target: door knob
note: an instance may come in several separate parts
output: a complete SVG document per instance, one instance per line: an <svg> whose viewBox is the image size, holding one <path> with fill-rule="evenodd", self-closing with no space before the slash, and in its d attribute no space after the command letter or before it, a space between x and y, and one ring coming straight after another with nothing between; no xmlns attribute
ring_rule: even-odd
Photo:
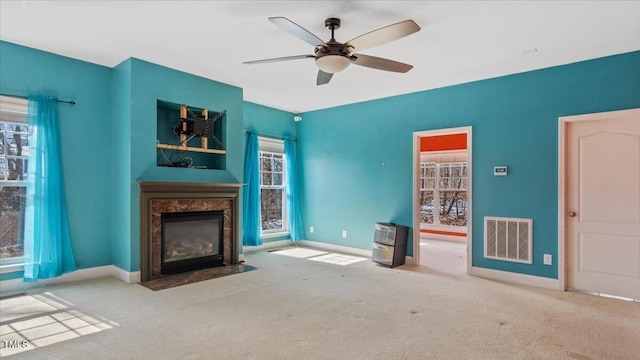
<svg viewBox="0 0 640 360"><path fill-rule="evenodd" d="M571 217L575 217L576 216L576 212L575 211L571 211L567 214Z"/></svg>

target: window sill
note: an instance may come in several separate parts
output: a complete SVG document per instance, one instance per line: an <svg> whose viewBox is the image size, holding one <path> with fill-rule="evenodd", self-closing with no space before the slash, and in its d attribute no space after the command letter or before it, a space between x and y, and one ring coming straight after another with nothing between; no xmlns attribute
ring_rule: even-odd
<svg viewBox="0 0 640 360"><path fill-rule="evenodd" d="M16 263L14 264L0 265L0 274L11 273L22 271L24 270L24 264L22 263Z"/></svg>
<svg viewBox="0 0 640 360"><path fill-rule="evenodd" d="M435 230L452 231L461 231L466 232L467 228L467 226L462 226L440 225L434 225L430 223L420 223L420 228L423 229Z"/></svg>
<svg viewBox="0 0 640 360"><path fill-rule="evenodd" d="M264 234L263 232L262 238L264 239L268 239L280 237L290 236L290 232L286 231L287 232L282 232L270 233Z"/></svg>

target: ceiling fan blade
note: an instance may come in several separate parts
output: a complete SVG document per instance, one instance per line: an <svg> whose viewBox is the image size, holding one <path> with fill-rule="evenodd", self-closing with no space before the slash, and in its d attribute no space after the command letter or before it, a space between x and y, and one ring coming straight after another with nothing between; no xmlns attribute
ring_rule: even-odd
<svg viewBox="0 0 640 360"><path fill-rule="evenodd" d="M414 33L422 29L412 20L405 20L391 25L368 32L345 43L346 46L352 46L357 51L359 51L377 46L396 40Z"/></svg>
<svg viewBox="0 0 640 360"><path fill-rule="evenodd" d="M308 58L314 58L315 60L315 56L311 55L297 55L295 56L291 56L274 58L258 60L250 61L243 62L243 64L256 64L274 62L293 60Z"/></svg>
<svg viewBox="0 0 640 360"><path fill-rule="evenodd" d="M297 37L311 45L315 47L321 45L326 47L326 43L315 35L288 19L284 17L270 17L269 20L281 28Z"/></svg>
<svg viewBox="0 0 640 360"><path fill-rule="evenodd" d="M360 54L352 54L356 58L354 64L371 68L395 72L405 73L412 69L414 66L407 64L383 58L372 56Z"/></svg>
<svg viewBox="0 0 640 360"><path fill-rule="evenodd" d="M317 77L317 85L323 85L329 83L333 75L333 73L327 73L321 70L319 70Z"/></svg>

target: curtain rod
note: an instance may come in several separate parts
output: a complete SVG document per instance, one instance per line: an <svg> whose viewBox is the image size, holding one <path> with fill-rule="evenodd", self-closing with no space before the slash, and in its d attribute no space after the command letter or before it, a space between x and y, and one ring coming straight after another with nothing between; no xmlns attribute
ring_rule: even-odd
<svg viewBox="0 0 640 360"><path fill-rule="evenodd" d="M0 95L5 96L13 97L23 99L27 99L28 101L28 97L27 96L23 96L11 94L0 93ZM75 101L69 100L70 101L63 100L59 100L58 98L57 102L60 103L66 103L71 105L75 105L76 103Z"/></svg>
<svg viewBox="0 0 640 360"><path fill-rule="evenodd" d="M265 134L257 133L259 132L250 131L246 131L247 135L249 133L256 133L258 136L263 137L280 140L284 140L284 136L277 136ZM296 141L297 143L297 138L293 137L291 137L293 141Z"/></svg>

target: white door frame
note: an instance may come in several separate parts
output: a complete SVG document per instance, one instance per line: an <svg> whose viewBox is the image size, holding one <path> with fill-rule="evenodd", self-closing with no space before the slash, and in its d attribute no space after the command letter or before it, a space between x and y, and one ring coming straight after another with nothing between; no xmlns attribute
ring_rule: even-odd
<svg viewBox="0 0 640 360"><path fill-rule="evenodd" d="M557 261L559 286L559 290L566 290L566 269L567 263L566 258L566 238L565 240L566 226L565 215L567 210L566 205L566 195L565 191L566 185L566 137L567 125L570 123L585 121L598 121L610 119L626 112L635 112L639 109L631 109L627 110L623 110L607 112L559 117L558 145L558 257Z"/></svg>
<svg viewBox="0 0 640 360"><path fill-rule="evenodd" d="M472 172L472 126L463 127L418 131L413 133L413 263L420 266L420 220L418 208L419 208L420 182L420 137L463 133L467 133L467 172L468 176L467 193L467 262L466 273L470 274L472 263Z"/></svg>

